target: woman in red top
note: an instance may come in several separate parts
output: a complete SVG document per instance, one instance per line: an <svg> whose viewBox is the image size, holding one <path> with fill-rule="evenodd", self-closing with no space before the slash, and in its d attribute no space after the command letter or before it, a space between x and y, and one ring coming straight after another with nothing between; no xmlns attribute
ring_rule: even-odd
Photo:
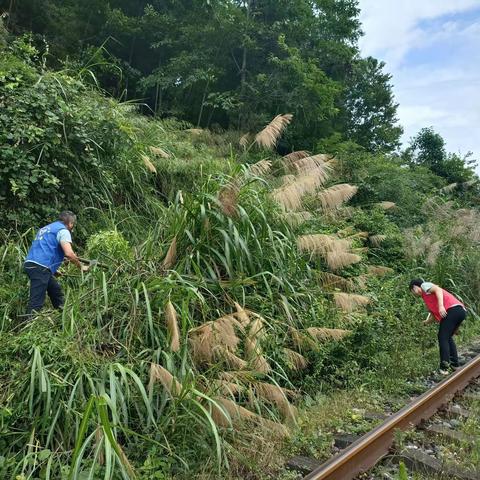
<svg viewBox="0 0 480 480"><path fill-rule="evenodd" d="M453 337L466 316L466 309L462 302L450 293L438 286L420 279L415 279L410 282L410 290L414 295L421 296L430 313L424 323L427 324L435 321L439 323L438 337L440 356L440 368L442 373L448 373L449 367L459 367L457 350Z"/></svg>

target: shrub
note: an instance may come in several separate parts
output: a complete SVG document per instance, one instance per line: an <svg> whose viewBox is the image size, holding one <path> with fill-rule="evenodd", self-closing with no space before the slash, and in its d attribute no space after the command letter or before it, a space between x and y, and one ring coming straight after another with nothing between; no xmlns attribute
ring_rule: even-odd
<svg viewBox="0 0 480 480"><path fill-rule="evenodd" d="M90 258L95 259L106 257L115 260L129 260L133 258L132 250L128 242L118 230L112 230L110 231L102 231L90 237L87 242L87 253Z"/></svg>

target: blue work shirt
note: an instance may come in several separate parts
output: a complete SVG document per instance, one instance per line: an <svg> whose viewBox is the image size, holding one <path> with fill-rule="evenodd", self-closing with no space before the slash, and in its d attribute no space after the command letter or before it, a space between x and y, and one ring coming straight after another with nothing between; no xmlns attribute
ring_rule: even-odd
<svg viewBox="0 0 480 480"><path fill-rule="evenodd" d="M54 275L64 261L64 252L61 245L62 242L72 242L70 231L66 227L64 223L57 221L42 228L38 231L36 237L31 246L26 258L25 263L33 263L49 269Z"/></svg>

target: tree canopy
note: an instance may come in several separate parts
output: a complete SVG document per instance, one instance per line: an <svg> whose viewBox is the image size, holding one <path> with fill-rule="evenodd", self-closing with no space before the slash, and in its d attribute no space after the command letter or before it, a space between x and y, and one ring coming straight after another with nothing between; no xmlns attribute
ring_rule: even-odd
<svg viewBox="0 0 480 480"><path fill-rule="evenodd" d="M358 40L361 35L358 0L149 0L88 0L81 2L70 0L0 0L0 9L8 13L8 27L16 32L33 31L38 41L45 38L54 59L87 67L105 89L115 96L144 103L147 111L162 117L173 116L201 127L219 127L253 131L278 113L295 113L296 121L286 140L288 148L312 148L321 140L338 132L345 141L351 140L371 151L392 151L397 147L402 130L396 119L397 106L392 94L390 78L380 61L359 56Z"/></svg>

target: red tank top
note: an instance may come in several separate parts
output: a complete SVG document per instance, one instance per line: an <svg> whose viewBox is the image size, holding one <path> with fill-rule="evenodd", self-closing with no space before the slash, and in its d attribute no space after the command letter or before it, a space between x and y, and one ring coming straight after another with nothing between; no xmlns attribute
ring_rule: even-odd
<svg viewBox="0 0 480 480"><path fill-rule="evenodd" d="M442 318L439 312L437 297L434 293L428 294L422 291L422 297L428 309L433 315L437 322L441 322ZM460 305L465 308L462 302L453 295L447 291L441 288L443 295L443 301L445 310L447 310L453 306Z"/></svg>

